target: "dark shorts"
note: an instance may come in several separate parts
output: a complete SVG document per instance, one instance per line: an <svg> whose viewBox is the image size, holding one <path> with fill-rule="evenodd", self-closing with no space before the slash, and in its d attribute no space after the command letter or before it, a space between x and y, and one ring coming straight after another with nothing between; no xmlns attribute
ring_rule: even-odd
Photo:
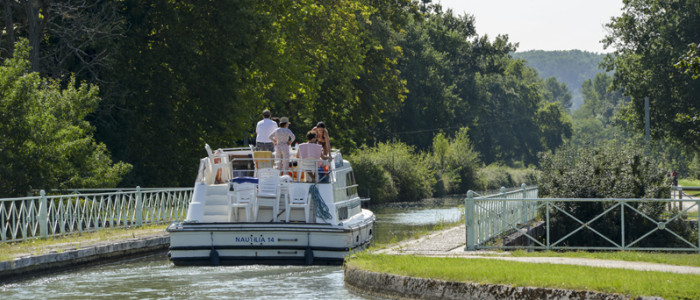
<svg viewBox="0 0 700 300"><path fill-rule="evenodd" d="M261 142L257 142L256 145L256 151L267 151L274 152L274 145L272 142L268 143Z"/></svg>

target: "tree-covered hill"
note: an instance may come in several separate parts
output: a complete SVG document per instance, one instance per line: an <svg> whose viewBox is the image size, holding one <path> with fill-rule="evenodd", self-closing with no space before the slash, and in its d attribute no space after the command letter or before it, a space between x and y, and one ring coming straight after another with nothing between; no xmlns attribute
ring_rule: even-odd
<svg viewBox="0 0 700 300"><path fill-rule="evenodd" d="M593 79L598 73L605 72L598 67L606 54L601 54L578 50L556 51L530 50L532 51L518 52L511 54L515 58L521 58L527 61L528 66L536 69L542 78L548 78L553 76L560 82L564 82L572 93L573 97L572 102L573 102L572 109L576 109L580 107L583 102L583 99L581 87L583 82L588 79Z"/></svg>

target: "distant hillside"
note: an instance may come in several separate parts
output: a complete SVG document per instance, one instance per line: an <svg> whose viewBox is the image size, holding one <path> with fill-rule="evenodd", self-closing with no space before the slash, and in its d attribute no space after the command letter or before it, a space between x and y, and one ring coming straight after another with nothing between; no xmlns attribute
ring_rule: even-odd
<svg viewBox="0 0 700 300"><path fill-rule="evenodd" d="M554 76L559 82L565 82L567 86L572 93L572 109L577 109L583 102L581 90L581 85L585 80L594 78L597 74L605 70L597 68L599 64L606 55L577 50L555 51L531 50L531 51L512 53L513 58L521 58L527 61L529 66L537 70L542 78L546 78Z"/></svg>

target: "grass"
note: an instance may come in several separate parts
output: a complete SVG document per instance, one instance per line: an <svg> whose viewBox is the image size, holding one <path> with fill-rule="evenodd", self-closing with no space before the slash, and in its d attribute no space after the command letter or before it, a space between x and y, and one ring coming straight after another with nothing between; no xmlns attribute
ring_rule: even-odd
<svg viewBox="0 0 700 300"><path fill-rule="evenodd" d="M600 292L625 294L632 297L647 296L660 296L667 299L700 299L700 289L692 287L700 287L700 275L695 275L589 267L583 266L513 262L488 259L471 259L440 257L423 257L404 255L371 254L364 252L354 256L345 263L349 266L372 271L415 277L462 282L501 284L513 286L533 286L582 290L591 290Z"/></svg>
<svg viewBox="0 0 700 300"><path fill-rule="evenodd" d="M689 266L700 267L700 254L682 253L669 253L649 252L627 251L592 252L579 251L571 252L557 252L553 251L533 252L528 252L524 250L518 250L510 253L511 256L520 257L557 257L580 258L614 260L656 263L683 266Z"/></svg>
<svg viewBox="0 0 700 300"><path fill-rule="evenodd" d="M29 255L40 255L55 251L59 253L72 248L79 249L102 242L111 241L122 240L164 231L168 224L161 224L159 225L150 225L137 228L123 229L125 228L113 228L101 229L96 231L79 233L44 239L33 239L21 242L7 243L0 243L0 261L4 261L13 260L19 257Z"/></svg>
<svg viewBox="0 0 700 300"><path fill-rule="evenodd" d="M696 187L700 187L700 180L696 179L679 179L678 183L681 186ZM696 197L700 196L700 191L686 191L684 192L692 196Z"/></svg>

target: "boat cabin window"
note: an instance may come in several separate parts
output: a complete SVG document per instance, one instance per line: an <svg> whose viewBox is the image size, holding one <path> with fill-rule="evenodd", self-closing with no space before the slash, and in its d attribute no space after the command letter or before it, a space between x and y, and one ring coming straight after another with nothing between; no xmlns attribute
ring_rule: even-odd
<svg viewBox="0 0 700 300"><path fill-rule="evenodd" d="M233 173L233 177L249 177L253 176L253 166L252 155L238 155L231 154L229 157L229 161L231 161Z"/></svg>
<svg viewBox="0 0 700 300"><path fill-rule="evenodd" d="M355 180L353 171L349 171L351 172L346 173L346 187L347 185L346 191L346 195L349 197L357 194L357 186Z"/></svg>

